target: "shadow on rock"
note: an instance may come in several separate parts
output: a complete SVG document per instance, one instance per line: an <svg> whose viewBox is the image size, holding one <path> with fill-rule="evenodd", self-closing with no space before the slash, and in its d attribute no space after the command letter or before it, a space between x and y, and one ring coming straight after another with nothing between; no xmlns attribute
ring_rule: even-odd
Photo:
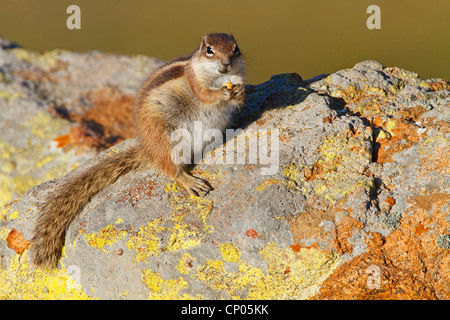
<svg viewBox="0 0 450 320"><path fill-rule="evenodd" d="M339 98L335 98L325 93L319 92L311 88L310 85L326 77L326 74L320 75L314 78L308 80L304 80L296 73L286 73L272 76L270 80L258 85L246 85L246 93L245 106L239 111L235 113L233 121L235 128L245 129L252 123L260 119L264 112L274 109L281 109L301 103L312 93L316 93L321 96L326 96L330 101L329 105L331 109L339 111L345 107L345 101Z"/></svg>

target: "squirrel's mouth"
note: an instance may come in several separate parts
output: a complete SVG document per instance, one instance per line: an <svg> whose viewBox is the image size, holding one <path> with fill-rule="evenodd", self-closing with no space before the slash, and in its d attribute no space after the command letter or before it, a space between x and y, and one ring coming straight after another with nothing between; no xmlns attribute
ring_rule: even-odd
<svg viewBox="0 0 450 320"><path fill-rule="evenodd" d="M223 74L229 73L227 72L229 71L227 67L222 67L224 68L219 69L219 72Z"/></svg>

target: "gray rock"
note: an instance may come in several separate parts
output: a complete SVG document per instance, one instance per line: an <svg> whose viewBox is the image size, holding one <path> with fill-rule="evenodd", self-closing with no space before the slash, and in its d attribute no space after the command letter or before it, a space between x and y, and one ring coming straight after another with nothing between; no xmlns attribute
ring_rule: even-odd
<svg viewBox="0 0 450 320"><path fill-rule="evenodd" d="M429 225L440 219L435 207L420 202L423 194L444 194L449 192L448 176L442 174L444 158L437 157L450 147L448 127L448 87L427 91L436 81L422 80L413 73L396 68L387 68L375 61L363 61L353 68L305 81L297 74L274 75L268 82L247 87L246 107L235 114L235 127L244 130L205 157L194 173L210 182L215 189L204 198L191 197L177 184L153 170L128 173L96 195L72 224L67 233L65 251L57 273L33 269L28 262L27 250L19 254L21 241L10 239L13 228L24 235L18 239L31 239L39 203L61 180L55 179L33 187L18 200L2 209L0 230L1 276L0 298L34 298L169 299L192 298L215 299L305 299L318 294L324 281L332 276L336 270L371 250L375 237L389 238L393 232L412 227L402 223L405 216L419 216L423 206L431 218ZM71 94L75 96L91 85L100 87L109 81L126 91L135 90L138 80L131 74L137 59L93 53L89 55L65 53L63 61L72 61L60 71L80 81ZM269 137L269 149L278 143L278 159L258 155L256 163L250 163L253 143ZM101 75L103 83L80 82L89 73L101 73L103 60L123 61L123 73L109 71ZM101 159L122 152L137 142L133 139L128 139L79 166L76 171L85 170ZM62 99L69 85L47 93L56 99ZM234 158L232 163L220 164L221 152ZM437 223L432 231L441 234L442 225ZM435 242L440 248L444 242L442 234ZM22 292L31 282L32 286L27 296ZM413 103L413 95L420 95L420 103ZM21 279L9 277L14 273L21 273ZM421 128L426 128L427 135L419 134ZM436 163L427 161L429 156L435 157ZM26 108L18 100L14 105ZM12 77L4 66L8 80ZM90 61L86 67L81 61Z"/></svg>

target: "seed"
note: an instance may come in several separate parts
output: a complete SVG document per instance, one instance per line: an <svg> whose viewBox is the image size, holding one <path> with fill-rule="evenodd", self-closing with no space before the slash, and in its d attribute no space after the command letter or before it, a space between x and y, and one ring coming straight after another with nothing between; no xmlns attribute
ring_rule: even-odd
<svg viewBox="0 0 450 320"><path fill-rule="evenodd" d="M229 82L225 83L222 85L228 89L228 90L232 90L233 86L233 83Z"/></svg>
<svg viewBox="0 0 450 320"><path fill-rule="evenodd" d="M114 251L115 256L116 255L121 256L123 253L124 252L122 248L120 248Z"/></svg>

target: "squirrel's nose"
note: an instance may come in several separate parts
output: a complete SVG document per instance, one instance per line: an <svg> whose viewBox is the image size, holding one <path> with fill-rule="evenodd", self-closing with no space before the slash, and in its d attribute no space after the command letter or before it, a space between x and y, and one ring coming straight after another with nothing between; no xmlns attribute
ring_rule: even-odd
<svg viewBox="0 0 450 320"><path fill-rule="evenodd" d="M221 59L221 63L226 67L227 67L231 65L231 59L229 57L225 57Z"/></svg>

